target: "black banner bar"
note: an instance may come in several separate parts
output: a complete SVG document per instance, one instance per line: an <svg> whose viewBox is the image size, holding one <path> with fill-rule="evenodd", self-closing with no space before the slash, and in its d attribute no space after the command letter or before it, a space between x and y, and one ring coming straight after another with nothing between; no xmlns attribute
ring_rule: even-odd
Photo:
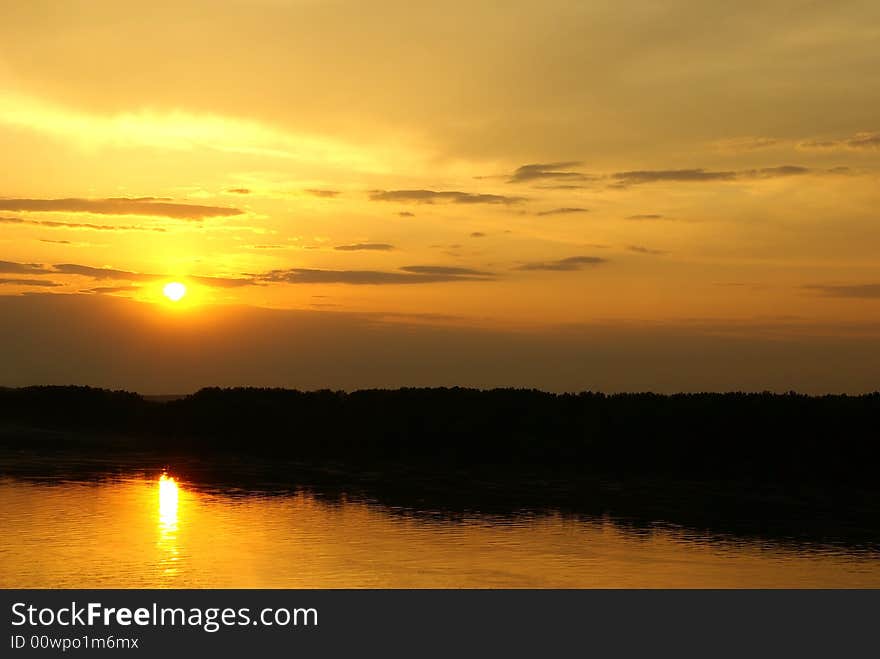
<svg viewBox="0 0 880 659"><path fill-rule="evenodd" d="M395 657L454 656L623 656L697 656L701 657L810 656L847 657L876 652L876 625L880 591L709 591L345 590L0 590L6 634L0 655L12 657L49 654L83 656L94 654L148 657L305 656L309 657L370 656Z"/></svg>

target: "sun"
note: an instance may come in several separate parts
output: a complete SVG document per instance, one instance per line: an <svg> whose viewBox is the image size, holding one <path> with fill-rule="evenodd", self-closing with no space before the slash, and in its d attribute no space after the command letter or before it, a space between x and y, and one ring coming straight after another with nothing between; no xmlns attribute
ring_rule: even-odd
<svg viewBox="0 0 880 659"><path fill-rule="evenodd" d="M163 293L169 300L176 302L180 300L185 296L187 291L185 285L179 282L170 282L164 286Z"/></svg>

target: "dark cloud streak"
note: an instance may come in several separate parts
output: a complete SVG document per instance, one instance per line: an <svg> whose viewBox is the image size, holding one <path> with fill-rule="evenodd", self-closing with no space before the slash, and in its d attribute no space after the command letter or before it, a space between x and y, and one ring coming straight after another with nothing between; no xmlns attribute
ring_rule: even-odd
<svg viewBox="0 0 880 659"><path fill-rule="evenodd" d="M395 249L394 245L383 243L355 243L357 244L341 245L334 247L335 250L340 251L390 251Z"/></svg>
<svg viewBox="0 0 880 659"><path fill-rule="evenodd" d="M845 298L872 299L880 299L880 284L851 284L849 285L809 285L804 287L805 289L816 291L823 295L828 297Z"/></svg>
<svg viewBox="0 0 880 659"><path fill-rule="evenodd" d="M576 161L565 161L561 162L528 164L520 167L509 177L508 183L517 183L546 180L584 181L590 179L590 177L580 172L574 171L568 171L567 168L580 166L583 163Z"/></svg>
<svg viewBox="0 0 880 659"><path fill-rule="evenodd" d="M656 255L656 256L668 254L668 252L664 250L653 249L642 246L636 245L631 245L626 248L632 252L648 255Z"/></svg>
<svg viewBox="0 0 880 659"><path fill-rule="evenodd" d="M638 170L612 173L611 177L615 182L614 187L623 187L660 182L708 182L779 178L811 174L817 171L806 167L794 165L783 165L764 168L739 171L712 171L699 168L695 169L660 170ZM831 169L825 173L838 173L838 169Z"/></svg>
<svg viewBox="0 0 880 659"><path fill-rule="evenodd" d="M141 231L166 232L166 229L162 227L149 227L137 225L101 225L89 223L68 222L5 217L0 217L0 223L7 224L11 224L32 225L52 229L89 230L102 231Z"/></svg>
<svg viewBox="0 0 880 659"><path fill-rule="evenodd" d="M526 200L522 197L502 195L472 193L457 191L437 191L421 189L412 189L410 190L377 190L370 193L370 200L374 201L407 202L411 203L430 204L441 202L446 202L458 204L500 204L507 205L519 203Z"/></svg>
<svg viewBox="0 0 880 659"><path fill-rule="evenodd" d="M98 268L84 265L67 263L69 264L57 264L53 266L55 271L64 274L83 276L98 280L116 280L139 281L147 281L159 279L163 277L158 275L142 273L106 268Z"/></svg>
<svg viewBox="0 0 880 659"><path fill-rule="evenodd" d="M0 285L13 285L22 286L45 287L58 287L63 285L61 284L47 280L23 278L0 278Z"/></svg>
<svg viewBox="0 0 880 659"><path fill-rule="evenodd" d="M333 270L298 268L272 271L260 276L260 280L268 282L281 282L293 284L324 284L383 285L418 284L470 281L487 281L492 279L492 274L470 269L440 266L406 266L397 271L347 270Z"/></svg>
<svg viewBox="0 0 880 659"><path fill-rule="evenodd" d="M557 208L539 212L536 213L537 216L546 216L570 214L585 213L589 212L590 209L578 207L560 207L562 208Z"/></svg>
<svg viewBox="0 0 880 659"><path fill-rule="evenodd" d="M876 150L880 149L880 132L860 132L848 138L832 140L806 140L799 143L798 146L804 149L829 149Z"/></svg>
<svg viewBox="0 0 880 659"><path fill-rule="evenodd" d="M678 170L637 170L614 173L610 176L622 186L637 185L658 182L694 182L717 181L727 181L736 179L737 173L733 171L707 171L703 169L680 169Z"/></svg>
<svg viewBox="0 0 880 659"><path fill-rule="evenodd" d="M118 198L96 199L69 198L59 199L0 199L0 210L27 212L70 212L112 215L134 215L157 216L188 220L201 220L207 218L240 215L242 211L235 208L175 203L170 203L162 198L142 197L140 198Z"/></svg>
<svg viewBox="0 0 880 659"><path fill-rule="evenodd" d="M51 270L45 268L42 264L30 263L21 263L6 261L0 261L0 273L19 274L48 274L52 272Z"/></svg>
<svg viewBox="0 0 880 659"><path fill-rule="evenodd" d="M575 256L559 260L546 262L537 262L527 263L516 267L515 270L526 271L579 271L586 267L595 266L602 264L607 263L607 259L591 256Z"/></svg>
<svg viewBox="0 0 880 659"><path fill-rule="evenodd" d="M97 280L126 281L152 281L170 279L170 275L143 273L107 268L99 268L78 264L56 264L53 271L65 274L82 276ZM226 288L254 285L258 283L252 278L235 278L193 275L185 276L183 281L190 280L206 286Z"/></svg>

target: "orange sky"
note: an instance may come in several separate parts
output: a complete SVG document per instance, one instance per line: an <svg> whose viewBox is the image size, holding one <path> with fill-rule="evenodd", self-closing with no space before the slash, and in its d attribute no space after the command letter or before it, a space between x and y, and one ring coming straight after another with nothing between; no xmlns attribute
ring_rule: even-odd
<svg viewBox="0 0 880 659"><path fill-rule="evenodd" d="M833 341L851 353L850 338L880 334L880 176L880 6L875 2L636 2L450 2L424 7L405 2L319 2L315 0L184 1L152 3L149 13L127 3L92 1L10 3L0 27L0 296L75 296L52 313L99 317L103 297L144 308L161 323L196 325L217 314L258 315L258 308L377 319L425 333L442 330L528 333L549 346L558 331L639 331L662 355L667 328L678 328L677 336L733 334L745 340ZM43 317L7 300L9 336L27 333ZM552 373L539 377L527 369L514 378L488 372L485 383L555 386ZM824 372L791 379L791 384L818 390L845 385ZM190 294L174 308L161 297L162 286L173 279L187 283ZM22 363L8 384L63 377ZM787 386L766 373L716 386ZM135 388L147 386L135 375L113 379L97 370L91 381ZM283 369L264 376L274 383L305 386ZM154 387L210 385L208 374L198 381L168 379ZM672 389L699 386L694 378L662 385ZM388 385L408 384L416 375L402 373ZM564 386L590 386L594 381L574 378ZM638 386L636 376L615 386Z"/></svg>

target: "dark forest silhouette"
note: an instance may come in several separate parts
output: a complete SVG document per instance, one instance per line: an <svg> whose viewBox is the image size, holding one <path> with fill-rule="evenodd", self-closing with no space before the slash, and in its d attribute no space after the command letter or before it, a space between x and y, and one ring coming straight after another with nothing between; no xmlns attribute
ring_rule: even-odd
<svg viewBox="0 0 880 659"><path fill-rule="evenodd" d="M174 451L204 457L229 454L359 463L378 461L456 466L492 465L504 468L541 466L598 473L745 479L778 482L876 481L879 448L880 394L811 397L797 394L743 393L658 395L649 393L605 395L596 393L554 394L531 390L498 389L486 391L456 388L305 392L279 389L206 389L175 400L153 401L133 393L82 387L32 387L0 390L1 437L6 445L35 448L100 446L104 451Z"/></svg>
<svg viewBox="0 0 880 659"><path fill-rule="evenodd" d="M363 496L393 510L454 517L467 510L514 516L523 510L556 511L593 518L609 515L636 529L664 522L728 536L880 547L880 527L877 523L880 394L812 397L795 394L748 393L659 395L647 393L610 395L591 393L557 395L533 390L416 389L306 392L277 389L205 389L185 397L155 397L84 387L0 389L0 472L27 478L90 479L135 470L169 468L187 482L228 491L259 491L270 496L304 488L329 500Z"/></svg>

